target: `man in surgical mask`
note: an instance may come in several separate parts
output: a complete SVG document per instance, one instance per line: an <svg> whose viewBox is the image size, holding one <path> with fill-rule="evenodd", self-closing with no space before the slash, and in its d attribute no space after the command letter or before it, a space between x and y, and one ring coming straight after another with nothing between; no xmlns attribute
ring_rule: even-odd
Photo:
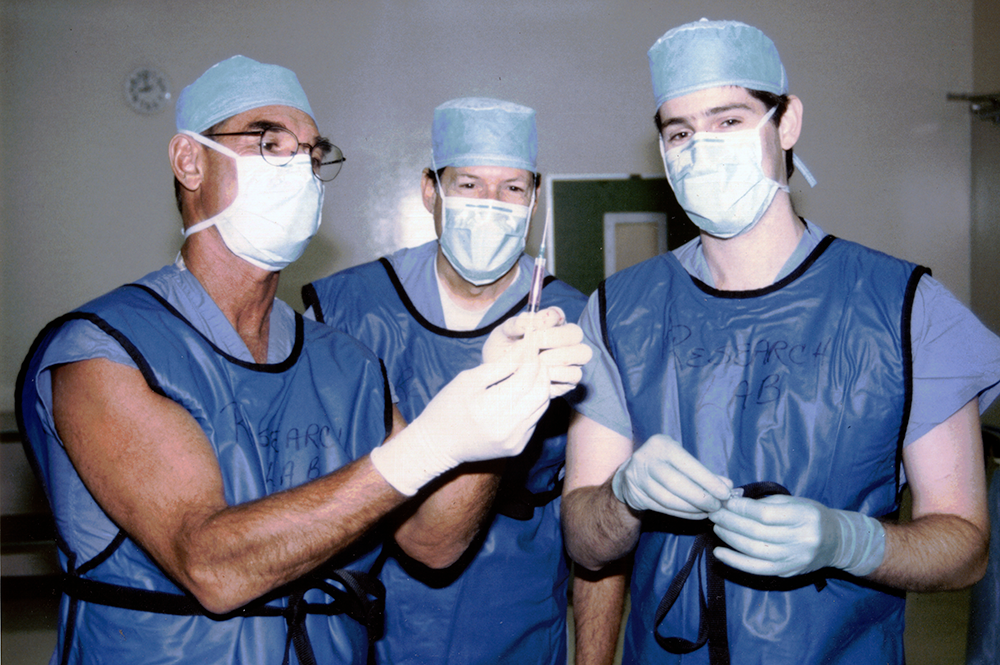
<svg viewBox="0 0 1000 665"><path fill-rule="evenodd" d="M800 134L805 105L788 91L787 77L774 43L758 29L739 22L702 20L669 30L649 50L658 135L668 181L701 236L678 249L622 271L603 282L580 321L597 358L585 370L586 395L573 406L563 507L567 547L576 562L595 571L634 555L630 614L625 637L625 663L864 664L903 663L904 592L962 588L983 575L989 535L979 415L1000 393L1000 341L921 267L828 235L794 213L788 185L792 163L807 174L792 150ZM898 522L899 492L905 482L913 492L912 520Z"/></svg>
<svg viewBox="0 0 1000 665"><path fill-rule="evenodd" d="M317 319L357 337L383 359L405 418L419 417L429 401L457 373L479 362L479 357L506 353L498 341L517 338L533 325L531 315L524 315L534 263L523 251L539 190L535 110L511 102L482 98L460 98L441 104L433 113L431 164L421 177L423 202L434 218L438 239L316 281L303 289L305 304ZM559 399L550 407L522 456L460 467L418 496L426 506L470 499L480 502L481 514L465 523L469 548L457 558L443 557L432 566L422 566L398 549L388 550L381 577L387 589L385 638L378 643L379 662L397 665L527 663L550 665L565 663L568 570L559 520L559 492L563 466L568 407ZM537 318L542 325L556 324L547 333L575 340L582 336L574 322L585 304L584 295L550 276L545 283ZM440 523L408 521L395 530L397 540L419 527L428 543L435 541ZM583 365L590 357L587 353L566 359ZM586 653L590 641L578 638L578 652ZM588 588L577 592L578 604L585 605Z"/></svg>
<svg viewBox="0 0 1000 665"><path fill-rule="evenodd" d="M318 131L316 118L295 73L238 55L215 65L182 92L177 101L177 133L168 145L186 239L174 263L79 307L46 327L31 350L18 381L19 424L55 515L65 578L54 663L364 663L380 630L385 589L372 573L382 546L372 534L383 517L407 508L419 490L460 465L520 454L558 386L566 391L579 379L579 368L558 354L589 352L574 340L546 336L543 320L534 339L496 338L503 351L493 363L472 362L407 425L390 398L383 366L370 350L343 333L307 320L274 297L281 269L298 258L319 224L325 184L336 175L344 156ZM464 545L465 533L447 520L478 509L478 503L457 498L450 506L422 506L424 517L442 525L429 543L419 531L398 534L397 547L430 565Z"/></svg>

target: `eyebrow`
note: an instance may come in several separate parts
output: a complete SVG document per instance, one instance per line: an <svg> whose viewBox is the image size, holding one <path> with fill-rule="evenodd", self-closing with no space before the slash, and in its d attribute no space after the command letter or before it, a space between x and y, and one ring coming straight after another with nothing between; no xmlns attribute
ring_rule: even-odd
<svg viewBox="0 0 1000 665"><path fill-rule="evenodd" d="M264 119L260 119L249 123L244 131L265 131L268 129L276 127L290 131L283 123ZM331 140L326 137L317 134L309 145L323 149L327 152L331 150L333 145Z"/></svg>
<svg viewBox="0 0 1000 665"><path fill-rule="evenodd" d="M700 114L704 117L711 117L727 113L736 110L754 111L753 107L747 103L738 102L721 106L713 107ZM686 121L684 117L673 117L663 123L664 128L680 124L685 124Z"/></svg>

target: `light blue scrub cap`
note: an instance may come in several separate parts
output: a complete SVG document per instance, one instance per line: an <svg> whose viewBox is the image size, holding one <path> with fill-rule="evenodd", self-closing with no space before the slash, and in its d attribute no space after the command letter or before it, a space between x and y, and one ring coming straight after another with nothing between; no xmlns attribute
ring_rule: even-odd
<svg viewBox="0 0 1000 665"><path fill-rule="evenodd" d="M702 19L672 29L666 33L649 49L648 56L657 111L665 101L708 88L731 85L782 95L788 92L787 76L774 43L757 28L736 21L712 21Z"/></svg>
<svg viewBox="0 0 1000 665"><path fill-rule="evenodd" d="M315 120L311 107L295 73L288 69L277 65L263 64L241 55L236 55L213 66L180 93L176 106L176 125L178 130L186 130L199 133L226 119L243 112L264 106L279 105L292 107L303 111Z"/></svg>
<svg viewBox="0 0 1000 665"><path fill-rule="evenodd" d="M433 168L438 169L448 166L505 166L536 172L537 148L537 133L534 110L514 103L488 98L461 98L446 102L435 109L432 130L432 146Z"/></svg>

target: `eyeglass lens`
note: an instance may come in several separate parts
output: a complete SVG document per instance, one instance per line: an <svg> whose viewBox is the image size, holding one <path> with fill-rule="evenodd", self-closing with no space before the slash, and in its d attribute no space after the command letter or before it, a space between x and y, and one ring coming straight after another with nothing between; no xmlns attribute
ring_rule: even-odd
<svg viewBox="0 0 1000 665"><path fill-rule="evenodd" d="M260 148L262 157L269 163L278 166L284 166L299 152L300 144L295 134L285 128L270 127L260 136ZM341 149L327 141L319 145L311 147L310 155L315 175L322 181L331 181L338 175L345 159Z"/></svg>

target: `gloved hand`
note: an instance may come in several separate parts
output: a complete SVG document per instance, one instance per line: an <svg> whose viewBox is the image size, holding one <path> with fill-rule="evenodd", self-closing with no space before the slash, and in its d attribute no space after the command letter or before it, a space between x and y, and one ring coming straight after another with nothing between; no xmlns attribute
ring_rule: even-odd
<svg viewBox="0 0 1000 665"><path fill-rule="evenodd" d="M549 381L547 367L537 362L517 365L489 364L461 372L431 400L420 415L401 432L370 453L371 461L382 476L401 493L412 496L425 484L442 473L462 463L513 456L522 452L538 420L549 404Z"/></svg>
<svg viewBox="0 0 1000 665"><path fill-rule="evenodd" d="M582 378L582 367L590 360L592 353L590 347L583 343L582 329L577 324L567 324L563 311L557 307L550 307L534 314L526 312L507 320L492 331L483 348L483 363L517 363L533 362L535 358L548 367L550 382L550 397L555 398L572 390Z"/></svg>
<svg viewBox="0 0 1000 665"><path fill-rule="evenodd" d="M721 509L723 501L729 498L733 484L729 479L715 474L702 464L673 439L664 435L654 435L647 440L631 457L618 468L612 480L612 490L617 498L635 510L648 510L688 519L703 519L711 512Z"/></svg>
<svg viewBox="0 0 1000 665"><path fill-rule="evenodd" d="M716 548L715 553L718 559L732 567L752 574L789 577L814 571L827 566L844 570L856 576L868 575L880 565L884 556L885 528L876 520L857 512L829 508L813 500L782 495L774 495L760 499L734 498L727 501L725 507L709 516L715 525L714 532L732 548Z"/></svg>

